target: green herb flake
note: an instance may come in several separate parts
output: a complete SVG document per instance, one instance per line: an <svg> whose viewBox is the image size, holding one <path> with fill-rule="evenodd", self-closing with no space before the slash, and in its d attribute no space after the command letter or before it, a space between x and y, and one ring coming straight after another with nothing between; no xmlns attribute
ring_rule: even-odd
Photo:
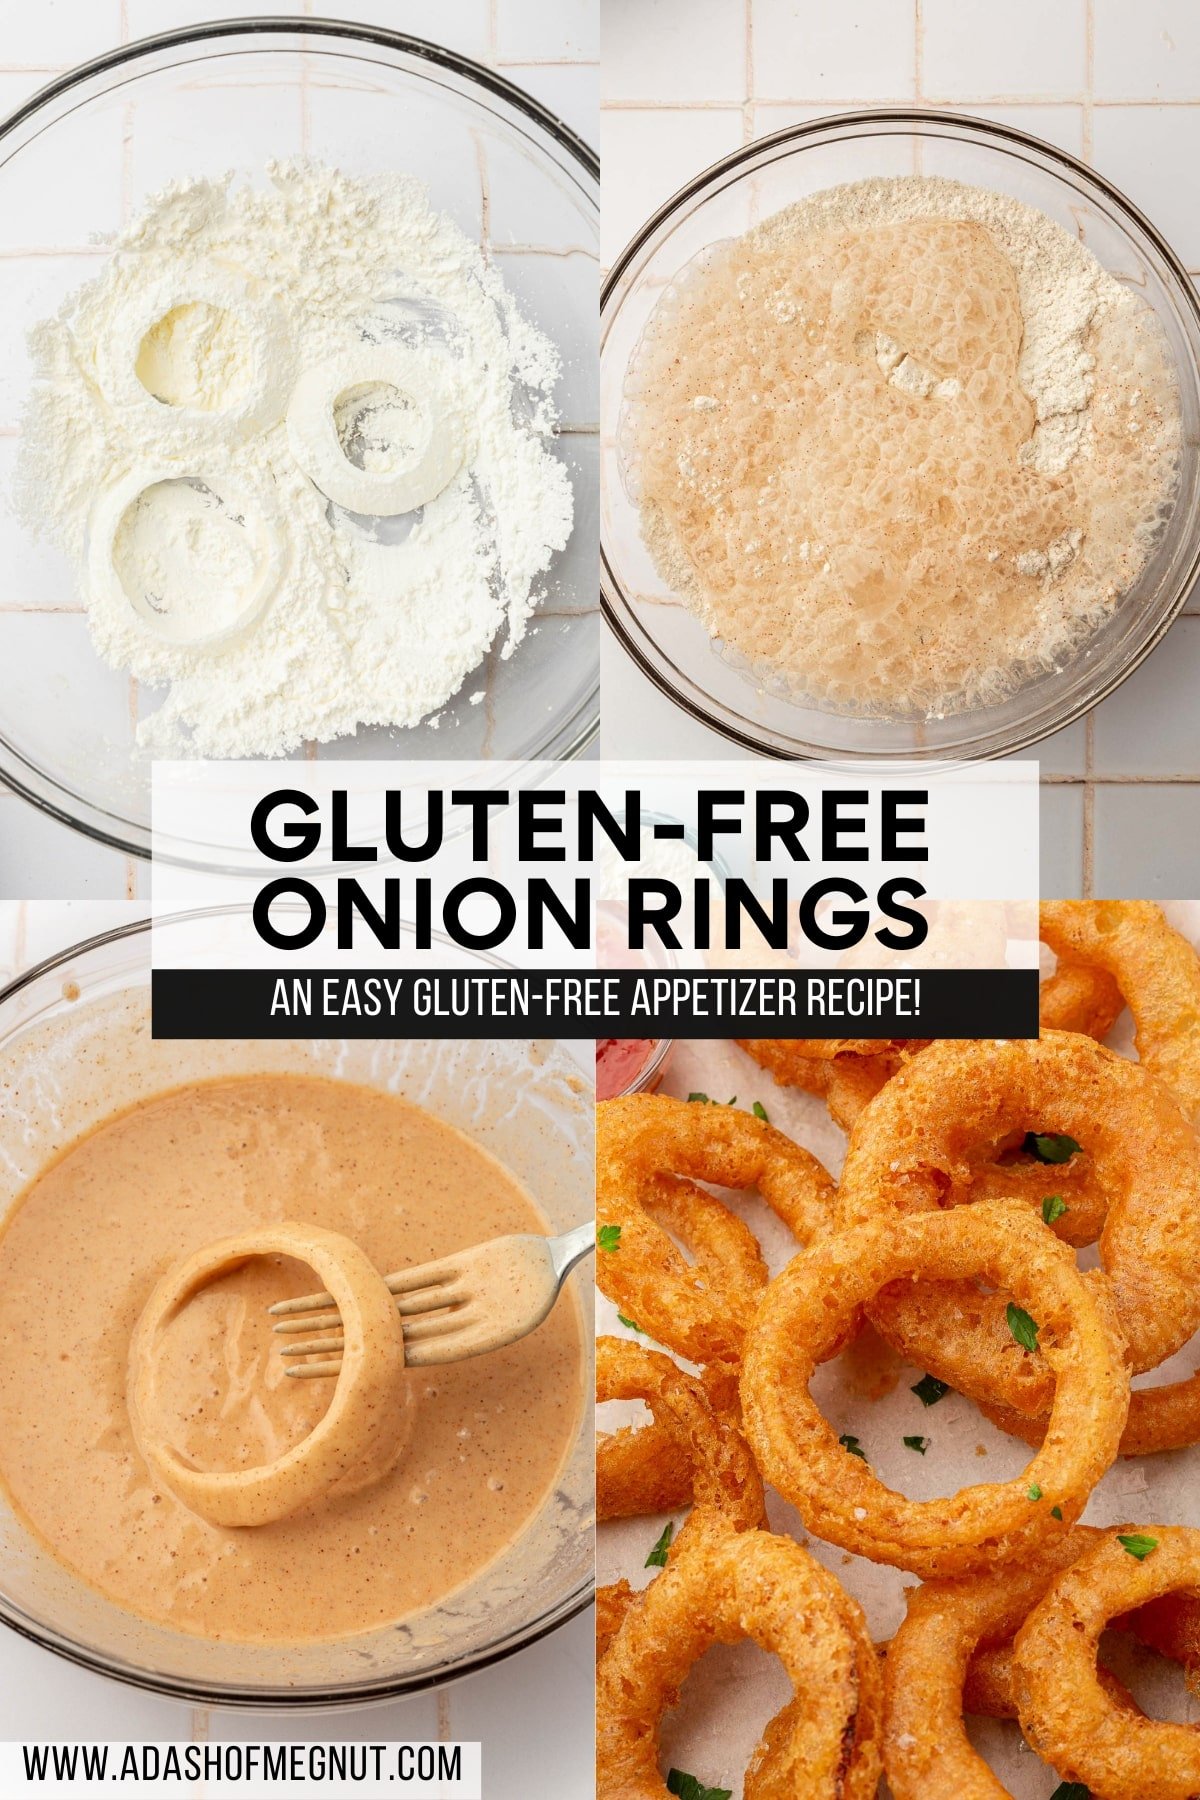
<svg viewBox="0 0 1200 1800"><path fill-rule="evenodd" d="M1042 1213L1043 1221L1049 1226L1053 1226L1057 1220L1066 1214L1070 1209L1059 1195L1052 1195L1044 1198L1042 1202Z"/></svg>
<svg viewBox="0 0 1200 1800"><path fill-rule="evenodd" d="M1049 1800L1092 1800L1091 1790L1082 1783L1072 1782L1063 1782L1056 1788Z"/></svg>
<svg viewBox="0 0 1200 1800"><path fill-rule="evenodd" d="M867 1460L865 1452L858 1437L850 1434L844 1434L839 1437L839 1444L851 1454L865 1461Z"/></svg>
<svg viewBox="0 0 1200 1800"><path fill-rule="evenodd" d="M667 1562L669 1549L674 1535L675 1527L673 1522L668 1522L661 1535L647 1557L644 1566L648 1568L653 1567L665 1567Z"/></svg>
<svg viewBox="0 0 1200 1800"><path fill-rule="evenodd" d="M618 1320L622 1325L631 1330L640 1334L642 1329L630 1318L619 1312L617 1315Z"/></svg>
<svg viewBox="0 0 1200 1800"><path fill-rule="evenodd" d="M919 1435L905 1435L902 1441L907 1448L925 1456L928 1447L929 1439Z"/></svg>
<svg viewBox="0 0 1200 1800"><path fill-rule="evenodd" d="M1144 1533L1133 1533L1131 1534L1118 1534L1118 1541L1125 1550L1139 1562L1143 1561L1157 1550L1159 1540Z"/></svg>
<svg viewBox="0 0 1200 1800"><path fill-rule="evenodd" d="M752 1105L752 1112L754 1116L764 1122L769 1123L768 1113L760 1100L755 1100Z"/></svg>
<svg viewBox="0 0 1200 1800"><path fill-rule="evenodd" d="M672 1768L668 1774L666 1784L667 1792L681 1800L731 1800L732 1790L706 1786L691 1774Z"/></svg>
<svg viewBox="0 0 1200 1800"><path fill-rule="evenodd" d="M1007 1322L1011 1333L1016 1342L1029 1353L1038 1351L1038 1325L1026 1311L1011 1302L1006 1307Z"/></svg>
<svg viewBox="0 0 1200 1800"><path fill-rule="evenodd" d="M597 1232L597 1244L600 1251L610 1253L615 1252L618 1248L620 1241L622 1228L618 1225L601 1225Z"/></svg>
<svg viewBox="0 0 1200 1800"><path fill-rule="evenodd" d="M1051 1516L1055 1519L1061 1522L1063 1519L1062 1511L1060 1506L1056 1505L1051 1510Z"/></svg>
<svg viewBox="0 0 1200 1800"><path fill-rule="evenodd" d="M1043 1490L1039 1484L1033 1483L1027 1491L1027 1497L1030 1501L1035 1503L1040 1501L1043 1496Z"/></svg>
<svg viewBox="0 0 1200 1800"><path fill-rule="evenodd" d="M922 1402L925 1407L930 1407L938 1403L950 1390L950 1385L927 1372L918 1383L910 1389Z"/></svg>
<svg viewBox="0 0 1200 1800"><path fill-rule="evenodd" d="M688 1094L687 1098L689 1103L701 1103L706 1104L710 1103L709 1096L705 1093L697 1091L693 1091Z"/></svg>
<svg viewBox="0 0 1200 1800"><path fill-rule="evenodd" d="M1070 1136L1063 1134L1040 1134L1031 1132L1026 1135L1023 1147L1025 1152L1043 1163L1054 1164L1063 1164L1082 1149L1079 1143Z"/></svg>

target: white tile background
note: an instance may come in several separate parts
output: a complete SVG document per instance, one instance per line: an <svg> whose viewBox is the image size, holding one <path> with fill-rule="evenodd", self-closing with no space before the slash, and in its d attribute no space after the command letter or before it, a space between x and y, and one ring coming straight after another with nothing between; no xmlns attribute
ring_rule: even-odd
<svg viewBox="0 0 1200 1800"><path fill-rule="evenodd" d="M869 103L912 102L977 112L1021 127L1093 162L1161 227L1194 275L1200 275L1200 5L1191 0L604 0L600 130L604 173L604 255L610 262L649 213L704 166L742 144L792 122ZM1043 893L1162 897L1195 893L1200 872L1200 600L1198 593L1157 652L1088 719L1039 747L1043 773ZM638 673L607 633L602 649L602 753L734 758L735 748L688 719Z"/></svg>
<svg viewBox="0 0 1200 1800"><path fill-rule="evenodd" d="M113 46L153 32L240 13L332 15L425 36L502 71L506 78L533 94L591 144L598 142L598 0L342 0L244 0L45 0L0 0L0 118L61 71ZM0 786L0 899L72 897L107 900L149 896L146 865L85 839ZM112 167L90 166L79 172L81 236L92 232L104 206L117 207L121 180L119 146L115 145ZM19 229L21 221L0 220L0 237ZM13 440L0 436L0 460L11 451ZM5 391L5 367L0 361L0 395ZM263 156L272 152L268 122ZM5 575L19 577L21 569L5 567ZM137 141L129 148L136 165Z"/></svg>

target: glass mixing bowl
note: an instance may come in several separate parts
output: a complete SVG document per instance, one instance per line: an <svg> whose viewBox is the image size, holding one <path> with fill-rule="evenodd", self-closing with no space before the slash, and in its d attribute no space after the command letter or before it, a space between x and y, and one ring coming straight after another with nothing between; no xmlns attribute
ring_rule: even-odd
<svg viewBox="0 0 1200 1800"><path fill-rule="evenodd" d="M0 1120L0 1219L6 1215L29 1179L65 1145L138 1097L209 1076L284 1071L324 1074L386 1089L411 1099L467 1133L508 1167L530 1189L555 1233L578 1225L593 1214L593 1106L590 1080L564 1048L545 1042L155 1042L149 1028L150 925L145 921L79 944L28 971L0 992L0 1078L7 1098ZM80 1582L40 1546L0 1489L0 1620L39 1644L99 1673L194 1704L280 1710L356 1705L431 1687L487 1666L545 1635L588 1605L594 1590L594 1439L590 1368L584 1371L578 1433L548 1503L511 1547L443 1602L398 1624L342 1641L301 1646L219 1643L139 1620ZM583 1271L568 1284L580 1309L585 1358L590 1356L592 1284ZM477 970L496 966L496 959L441 945L444 964ZM156 922L168 962L172 932L187 931L189 914Z"/></svg>
<svg viewBox="0 0 1200 1800"><path fill-rule="evenodd" d="M734 153L697 177L653 216L619 257L603 289L601 324L601 415L605 438L601 507L601 581L604 616L631 657L660 689L698 721L751 750L782 757L962 759L999 756L1030 746L1090 710L1138 666L1180 611L1200 569L1200 369L1200 304L1182 263L1147 219L1102 177L1055 148L1006 126L942 113L880 108L783 129ZM1140 580L1073 662L1026 684L1002 702L938 719L882 719L842 713L773 693L758 675L723 650L659 577L640 535L638 509L623 487L613 443L629 364L659 295L696 256L802 198L846 182L912 173L941 176L1007 194L1041 211L1083 240L1104 267L1135 287L1161 323L1176 366L1183 425L1179 491L1167 526Z"/></svg>
<svg viewBox="0 0 1200 1800"><path fill-rule="evenodd" d="M544 108L496 74L440 47L370 26L285 18L234 21L171 32L112 52L51 83L0 126L0 342L0 667L0 777L51 815L135 855L149 853L149 763L132 749L136 716L155 699L103 664L92 649L72 570L60 555L22 529L11 504L19 425L32 380L25 333L100 267L106 237L172 178L235 173L261 182L268 159L307 155L354 173L410 171L428 184L432 203L487 249L526 313L557 344L564 364L556 399L563 425L554 450L570 472L575 494L574 533L544 579L545 598L519 650L506 662L496 649L433 724L399 732L374 727L320 748L321 758L570 757L594 735L598 714L598 649L595 610L598 462L595 318L598 259L599 182L597 156Z"/></svg>

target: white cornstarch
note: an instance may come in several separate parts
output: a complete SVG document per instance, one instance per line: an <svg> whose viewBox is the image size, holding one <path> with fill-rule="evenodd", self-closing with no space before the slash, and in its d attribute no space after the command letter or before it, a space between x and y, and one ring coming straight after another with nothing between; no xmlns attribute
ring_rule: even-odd
<svg viewBox="0 0 1200 1800"><path fill-rule="evenodd" d="M479 246L429 206L422 184L401 174L359 179L305 161L269 165L264 187L198 179L170 185L121 233L103 270L31 334L36 379L23 427L18 503L30 526L57 541L74 562L98 654L166 696L139 728L139 741L155 755L269 756L352 732L361 724L412 726L438 712L498 640L506 656L521 642L552 555L567 543L573 516L568 476L551 451L558 352L525 318Z"/></svg>
<svg viewBox="0 0 1200 1800"><path fill-rule="evenodd" d="M1168 344L1149 306L1056 222L1011 197L939 178L900 177L864 181L816 194L698 258L663 292L627 373L620 432L622 471L658 572L720 642L760 679L835 708L884 715L936 715L996 701L1076 655L1145 570L1177 490L1181 409Z"/></svg>

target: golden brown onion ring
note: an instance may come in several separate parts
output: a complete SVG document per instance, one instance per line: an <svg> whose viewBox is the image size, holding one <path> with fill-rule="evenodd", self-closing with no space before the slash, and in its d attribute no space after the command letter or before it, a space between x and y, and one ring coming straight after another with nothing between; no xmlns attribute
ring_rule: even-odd
<svg viewBox="0 0 1200 1800"><path fill-rule="evenodd" d="M706 1474L726 1457L739 1412L737 1368L714 1364L698 1378L686 1377L668 1357L625 1339L606 1337L599 1340L596 1380L596 1404L619 1399L644 1399L652 1413L652 1424L597 1434L597 1515L600 1521L680 1510L694 1499L693 1471L699 1471L700 1497L706 1493ZM739 1431L735 1439L750 1470L754 1465ZM703 1409L693 1391L698 1387L704 1396Z"/></svg>
<svg viewBox="0 0 1200 1800"><path fill-rule="evenodd" d="M883 1749L885 1770L894 1800L1002 1800L1008 1793L971 1745L962 1720L966 1712L1007 1719L1016 1715L1012 1683L1012 1637L1058 1575L1087 1549L1095 1534L1077 1527L1026 1566L1003 1569L966 1580L930 1582L908 1593L906 1617L889 1646L884 1666L885 1714ZM1138 1711L1128 1693L1106 1672L1105 1685L1115 1705L1132 1714Z"/></svg>
<svg viewBox="0 0 1200 1800"><path fill-rule="evenodd" d="M779 1657L793 1685L796 1697L769 1725L748 1771L745 1792L754 1800L777 1800L794 1795L810 1800L874 1800L880 1772L878 1740L882 1688L877 1659L860 1610L829 1573L793 1541L763 1532L708 1531L691 1539L626 1614L597 1674L597 1800L667 1800L667 1789L658 1768L658 1725L694 1663L715 1643L750 1638Z"/></svg>
<svg viewBox="0 0 1200 1800"><path fill-rule="evenodd" d="M1078 1160L1106 1206L1099 1256L1109 1277L1130 1366L1135 1372L1153 1367L1180 1347L1200 1324L1200 1140L1167 1089L1144 1070L1079 1034L1049 1033L1034 1041L937 1042L898 1074L861 1116L850 1141L838 1196L848 1223L886 1211L910 1212L950 1205L968 1184L973 1160L1011 1132L1065 1133L1084 1146ZM1048 1408L1051 1382L1045 1359L1022 1348L1008 1327L1006 1294L986 1294L968 1282L953 1288L918 1283L881 1295L869 1312L878 1331L894 1348L972 1398L1037 1416ZM1059 1168L1044 1171L1051 1192Z"/></svg>
<svg viewBox="0 0 1200 1800"><path fill-rule="evenodd" d="M1132 1717L1115 1705L1098 1678L1096 1660L1100 1636L1111 1619L1165 1595L1200 1588L1200 1530L1141 1524L1103 1533L1052 1585L1017 1633L1013 1664L1013 1685L1021 1727L1030 1745L1067 1780L1080 1782L1107 1800L1191 1800L1200 1790L1200 1727ZM1142 1557L1129 1553L1121 1537L1153 1540L1155 1548Z"/></svg>
<svg viewBox="0 0 1200 1800"><path fill-rule="evenodd" d="M1059 956L1103 969L1114 980L1132 1011L1138 1053L1141 1064L1171 1088L1188 1119L1200 1126L1200 958L1191 944L1170 926L1158 904L1147 901L1043 902L1041 909L1041 935Z"/></svg>
<svg viewBox="0 0 1200 1800"><path fill-rule="evenodd" d="M250 1527L271 1523L324 1498L353 1491L382 1476L394 1463L404 1442L407 1400L402 1331L394 1297L365 1253L347 1238L315 1226L278 1222L204 1246L167 1272L152 1291L130 1343L127 1391L133 1432L147 1466L191 1511L222 1527ZM156 1388L160 1331L199 1289L254 1257L276 1254L292 1258L312 1268L338 1308L344 1340L341 1369L327 1411L304 1440L267 1465L230 1471L204 1471L185 1461L159 1431Z"/></svg>
<svg viewBox="0 0 1200 1800"><path fill-rule="evenodd" d="M834 1183L816 1158L762 1120L733 1108L643 1094L606 1101L597 1106L597 1217L602 1236L595 1277L601 1290L655 1339L690 1360L703 1364L735 1361L767 1275L758 1242L742 1220L696 1183L756 1190L803 1244L833 1227ZM686 1260L667 1231L679 1237L695 1255L694 1265ZM603 1249L604 1229L620 1229L615 1249Z"/></svg>
<svg viewBox="0 0 1200 1800"><path fill-rule="evenodd" d="M1029 1553L1030 1547L1065 1531L1052 1509L1070 1524L1115 1456L1128 1406L1129 1378L1103 1275L1081 1275L1071 1252L1018 1202L984 1202L945 1213L887 1214L867 1221L803 1252L769 1285L746 1343L741 1386L744 1428L764 1478L798 1509L809 1527L830 1543L929 1577L969 1572ZM980 1278L1010 1293L1041 1322L1045 1359L1056 1385L1046 1440L1025 1475L1013 1481L969 1487L947 1500L913 1502L887 1488L861 1459L848 1455L807 1391L815 1368L838 1348L849 1322L889 1284L922 1278L964 1282Z"/></svg>

